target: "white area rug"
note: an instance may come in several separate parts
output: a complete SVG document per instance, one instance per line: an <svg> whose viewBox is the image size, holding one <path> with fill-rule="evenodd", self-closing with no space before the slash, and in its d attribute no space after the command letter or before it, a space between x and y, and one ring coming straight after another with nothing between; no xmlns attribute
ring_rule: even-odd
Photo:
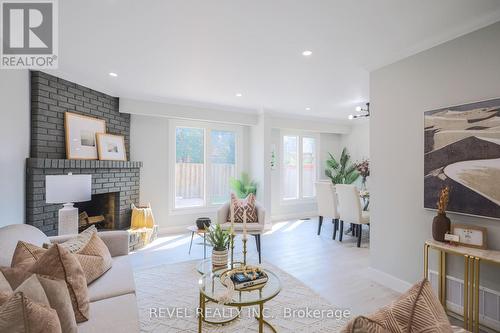
<svg viewBox="0 0 500 333"><path fill-rule="evenodd" d="M197 332L198 322L196 315L199 300L198 283L199 275L196 270L196 260L182 263L163 265L136 271L135 276L141 328L141 332ZM295 278L272 265L264 264L265 268L272 270L280 279L282 283L282 290L275 298L265 304L265 313L269 315L268 321L280 332L338 332L350 318L344 318L340 313L344 310L330 304ZM244 308L239 319L223 326L203 323L203 332L258 332L258 323L251 313L252 309ZM216 305L210 303L206 307L214 309ZM318 310L319 315L312 314L312 310ZM264 332L271 332L270 328L264 327ZM308 315L305 310L310 310Z"/></svg>

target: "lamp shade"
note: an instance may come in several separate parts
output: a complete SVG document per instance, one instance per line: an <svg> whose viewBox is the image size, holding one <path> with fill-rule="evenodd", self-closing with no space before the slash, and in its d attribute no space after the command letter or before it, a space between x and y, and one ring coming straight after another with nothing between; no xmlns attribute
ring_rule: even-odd
<svg viewBox="0 0 500 333"><path fill-rule="evenodd" d="M46 177L46 203L70 203L87 201L91 201L91 175L50 175Z"/></svg>

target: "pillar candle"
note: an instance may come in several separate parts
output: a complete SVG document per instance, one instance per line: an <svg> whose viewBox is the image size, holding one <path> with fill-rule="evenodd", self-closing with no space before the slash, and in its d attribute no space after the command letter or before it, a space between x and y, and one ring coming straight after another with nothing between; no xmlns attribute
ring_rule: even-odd
<svg viewBox="0 0 500 333"><path fill-rule="evenodd" d="M243 235L244 239L247 239L247 209L246 206L244 210L243 221Z"/></svg>

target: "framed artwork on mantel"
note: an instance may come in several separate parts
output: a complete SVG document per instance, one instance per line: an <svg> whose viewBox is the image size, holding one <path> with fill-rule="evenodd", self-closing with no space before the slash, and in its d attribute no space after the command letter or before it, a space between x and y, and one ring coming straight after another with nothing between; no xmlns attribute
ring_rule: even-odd
<svg viewBox="0 0 500 333"><path fill-rule="evenodd" d="M99 160L105 160L126 161L126 154L124 140L124 136L120 135L107 134L103 133L97 133L97 141Z"/></svg>
<svg viewBox="0 0 500 333"><path fill-rule="evenodd" d="M447 185L450 189L450 199L448 207L448 211L476 216L500 219L500 98L491 100L444 108L425 112L424 119L424 204L425 208L435 209L440 190Z"/></svg>
<svg viewBox="0 0 500 333"><path fill-rule="evenodd" d="M65 127L66 149L66 159L82 159L93 160L98 159L96 136L97 133L105 133L106 129L105 120L69 112L65 112Z"/></svg>

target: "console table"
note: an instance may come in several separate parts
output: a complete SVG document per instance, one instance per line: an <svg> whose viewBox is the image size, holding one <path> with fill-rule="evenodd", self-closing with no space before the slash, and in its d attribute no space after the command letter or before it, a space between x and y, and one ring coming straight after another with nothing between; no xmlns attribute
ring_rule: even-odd
<svg viewBox="0 0 500 333"><path fill-rule="evenodd" d="M432 240L426 240L424 247L424 277L428 278L429 264L429 249L433 249L439 252L439 271L438 296L442 305L446 310L446 255L448 254L460 256L464 258L464 292L463 297L464 301L463 308L463 313L464 329L479 333L479 297L480 275L480 263L482 262L491 264L500 265L500 251L486 250L472 248L440 242Z"/></svg>

